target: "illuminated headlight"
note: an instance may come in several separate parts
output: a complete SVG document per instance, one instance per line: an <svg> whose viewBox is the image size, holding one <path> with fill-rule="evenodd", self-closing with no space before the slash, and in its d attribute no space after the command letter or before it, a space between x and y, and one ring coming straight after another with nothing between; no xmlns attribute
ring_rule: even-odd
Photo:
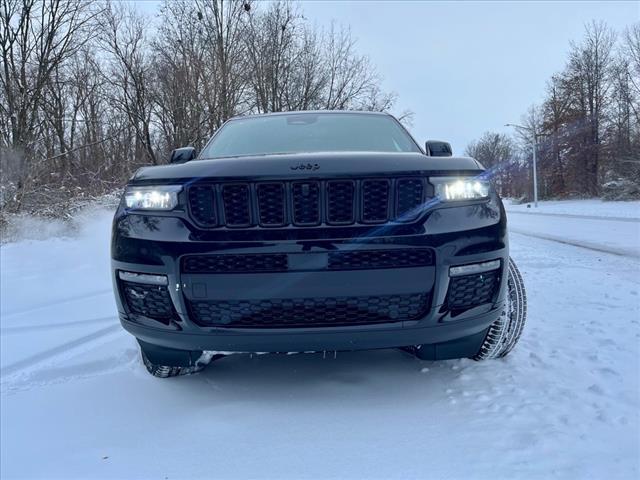
<svg viewBox="0 0 640 480"><path fill-rule="evenodd" d="M471 177L466 178L462 177L431 177L430 182L435 186L435 194L442 201L454 201L475 200L489 197L490 183L488 180Z"/></svg>
<svg viewBox="0 0 640 480"><path fill-rule="evenodd" d="M129 187L126 189L124 198L126 207L130 209L153 210L172 210L178 203L178 194L182 187L174 185L161 186Z"/></svg>

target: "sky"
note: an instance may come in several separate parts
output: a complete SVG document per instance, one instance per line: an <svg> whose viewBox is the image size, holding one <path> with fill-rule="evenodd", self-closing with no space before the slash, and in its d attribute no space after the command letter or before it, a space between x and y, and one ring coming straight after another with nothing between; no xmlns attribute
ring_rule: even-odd
<svg viewBox="0 0 640 480"><path fill-rule="evenodd" d="M409 109L415 113L410 131L420 143L430 139L451 141L455 153L463 153L466 146L486 131L509 132L504 123L517 123L532 104L542 102L547 80L564 67L571 42L582 39L585 24L593 20L603 20L619 32L632 23L640 21L640 1L618 2L448 2L390 1L304 1L299 3L306 18L319 27L328 26L332 21L351 28L352 35L356 38L358 51L369 56L383 78L383 89L397 93L398 99L394 114ZM159 8L159 2L138 2L139 7L148 12Z"/></svg>

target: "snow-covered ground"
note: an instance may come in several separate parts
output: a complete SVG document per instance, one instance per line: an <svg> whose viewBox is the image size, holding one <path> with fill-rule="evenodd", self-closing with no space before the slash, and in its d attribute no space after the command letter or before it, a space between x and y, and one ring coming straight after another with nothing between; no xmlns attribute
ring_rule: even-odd
<svg viewBox="0 0 640 480"><path fill-rule="evenodd" d="M117 323L108 271L110 211L94 211L75 237L10 243L0 247L1 433L0 477L79 478L461 478L586 478L631 479L640 476L640 261L632 247L639 245L638 222L614 220L610 217L638 218L639 203L588 205L575 201L572 207L541 204L537 213L558 213L564 216L517 214L510 205L511 251L524 276L529 298L529 320L518 348L506 359L484 362L463 361L423 362L395 350L321 355L236 355L221 359L199 375L162 380L149 376L140 363L135 342ZM606 219L574 218L566 215L598 216Z"/></svg>
<svg viewBox="0 0 640 480"><path fill-rule="evenodd" d="M539 202L538 209L531 204L515 205L506 200L505 206L509 214L509 228L512 233L521 233L538 238L552 240L597 251L640 258L640 202L604 202L600 200L570 200L560 201Z"/></svg>
<svg viewBox="0 0 640 480"><path fill-rule="evenodd" d="M512 212L571 215L623 218L640 220L640 201L605 201L598 199L570 200L544 201L539 202L538 208L535 208L533 202L516 205L509 199L505 199L505 205L508 211Z"/></svg>

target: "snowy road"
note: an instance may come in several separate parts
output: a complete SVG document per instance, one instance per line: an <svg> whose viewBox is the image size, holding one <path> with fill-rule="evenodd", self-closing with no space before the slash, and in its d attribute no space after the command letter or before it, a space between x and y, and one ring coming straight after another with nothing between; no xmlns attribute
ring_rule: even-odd
<svg viewBox="0 0 640 480"><path fill-rule="evenodd" d="M640 219L619 217L596 216L592 215L586 216L567 214L513 211L509 213L509 228L511 232L543 239L550 240L597 251L619 255L640 258Z"/></svg>
<svg viewBox="0 0 640 480"><path fill-rule="evenodd" d="M640 260L534 237L552 234L568 241L624 250L638 246L634 231L621 226L635 223L513 213L510 217L511 236L512 253L524 275L529 297L529 320L519 347L506 359L480 363L467 360L424 363L398 351L339 353L336 358L321 355L236 355L217 361L201 374L166 380L153 379L142 369L134 339L119 328L110 291L108 267L109 213L99 212L87 221L78 238L20 242L0 248L1 274L0 346L1 400L0 477L5 478L182 478L186 477L319 478L637 478L640 474ZM611 208L585 214L616 216L616 208ZM611 236L625 237L613 244ZM596 221L600 227L584 226Z"/></svg>

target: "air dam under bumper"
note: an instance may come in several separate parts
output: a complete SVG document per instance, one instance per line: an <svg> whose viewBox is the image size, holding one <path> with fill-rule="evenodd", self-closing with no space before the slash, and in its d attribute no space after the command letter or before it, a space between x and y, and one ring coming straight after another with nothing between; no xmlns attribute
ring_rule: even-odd
<svg viewBox="0 0 640 480"><path fill-rule="evenodd" d="M254 353L271 352L301 352L346 351L390 348L429 344L433 352L433 359L459 358L472 356L477 353L490 325L499 316L499 311L491 311L460 323L416 328L384 328L349 327L342 329L290 330L195 333L185 332L172 332L144 326L122 319L123 327L137 338L148 343L172 349Z"/></svg>
<svg viewBox="0 0 640 480"><path fill-rule="evenodd" d="M435 209L416 233L395 235L393 231L375 232L357 239L344 237L335 229L336 238L308 239L261 239L257 236L255 241L229 238L217 241L194 234L193 228L181 219L171 217L132 215L120 211L115 215L112 248L113 278L121 321L125 329L144 342L172 349L247 352L290 352L386 348L425 344L433 345L433 358L450 358L473 355L477 352L488 327L501 313L504 294L508 249L503 209L495 198L485 204ZM267 301L274 304L270 319L278 321L283 303L298 299L311 301L304 307L313 309L313 299L321 298L344 305L343 298L381 298L394 296L385 307L391 318L368 324L330 324L319 326L279 325L276 329L267 325L237 324L233 313L251 311L251 302ZM120 271L166 276L168 293L173 311L165 322L132 312L119 275ZM450 305L449 292L454 278L449 275L450 267L495 261L500 260L500 267L493 272L496 288L482 305L464 305L464 281L460 309ZM331 256L338 252L377 251L413 251L427 248L434 255L432 264L382 268L330 270ZM284 255L287 259L286 271L277 271L282 267L277 260L267 266L266 271L206 273L206 265L193 269L184 260L195 255ZM392 303L397 296L424 294L427 298L423 309L405 308ZM223 310L213 310L214 315L194 314L195 306L206 302L225 303Z"/></svg>

